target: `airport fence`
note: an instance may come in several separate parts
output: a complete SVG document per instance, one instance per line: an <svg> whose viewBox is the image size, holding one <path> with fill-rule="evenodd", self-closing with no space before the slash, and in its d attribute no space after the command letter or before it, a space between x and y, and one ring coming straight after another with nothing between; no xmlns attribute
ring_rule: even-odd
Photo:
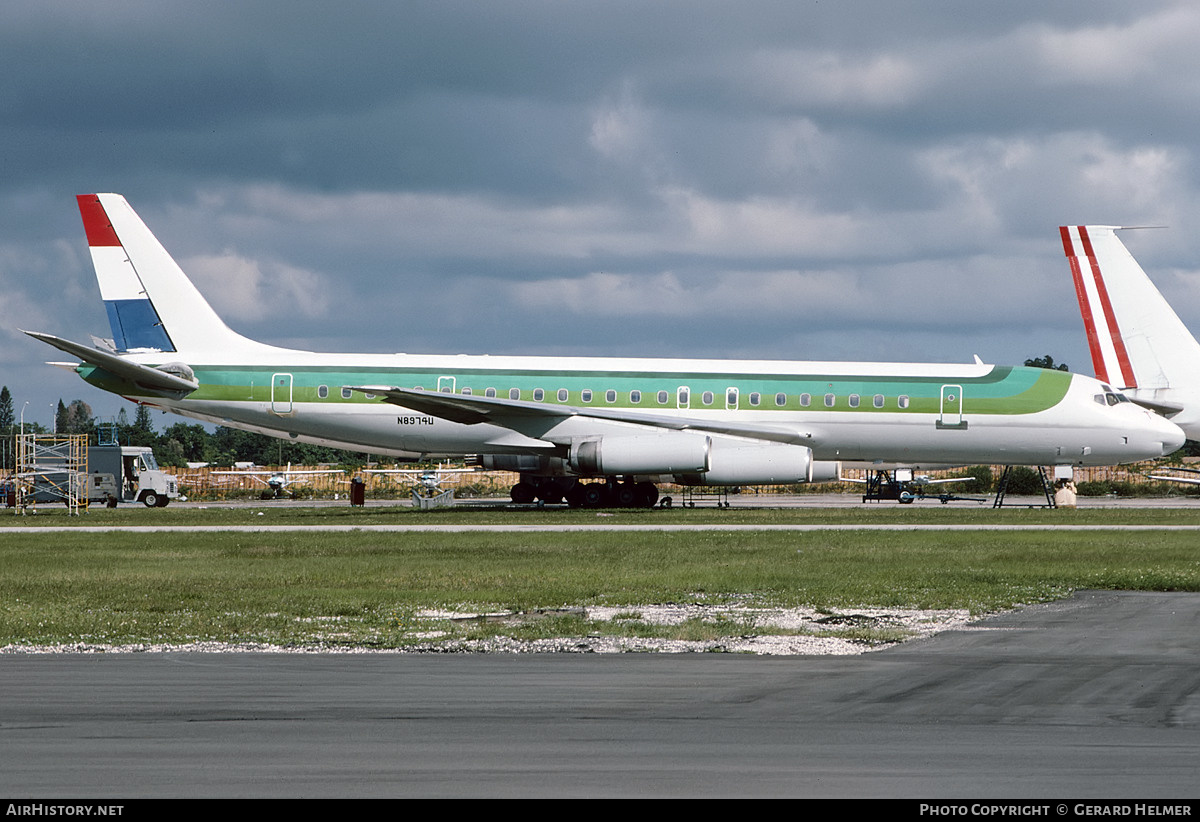
<svg viewBox="0 0 1200 822"><path fill-rule="evenodd" d="M412 466L357 468L346 468L337 473L302 475L304 471L338 469L330 465L294 466L265 466L238 472L234 469L215 467L164 469L176 476L183 493L190 498L211 500L257 498L271 493L266 481L269 473L278 473L287 477L286 494L301 498L338 499L349 496L351 482L357 478L365 484L366 497L374 499L408 498L417 480L413 474L384 473L380 470L416 471ZM1200 487L1151 480L1148 475L1166 466L1156 461L1124 466L1075 468L1075 482L1081 496L1158 496L1182 494L1200 494ZM512 486L520 480L517 472L475 471L463 474L447 474L442 480L443 487L453 489L458 498L507 498ZM832 493L861 494L862 482L832 482L828 483L749 486L738 489L743 494L787 494ZM991 485L973 493L989 493L1005 468L1001 464L915 472L936 479L960 477L970 474L978 475L981 468L991 473ZM866 480L872 469L844 468L841 475L849 480ZM684 487L671 484L660 484L662 495L683 493ZM1184 460L1184 466L1200 467L1200 457ZM443 464L442 469L463 467Z"/></svg>

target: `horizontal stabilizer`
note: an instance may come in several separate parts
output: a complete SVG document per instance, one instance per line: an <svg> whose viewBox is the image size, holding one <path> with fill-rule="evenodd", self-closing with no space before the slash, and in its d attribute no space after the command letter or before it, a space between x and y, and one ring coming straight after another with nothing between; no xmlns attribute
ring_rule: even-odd
<svg viewBox="0 0 1200 822"><path fill-rule="evenodd" d="M1185 406L1179 403L1161 401L1149 400L1136 397L1130 397L1131 402L1163 416L1169 418L1179 413L1184 410Z"/></svg>
<svg viewBox="0 0 1200 822"><path fill-rule="evenodd" d="M181 396L188 394L198 389L199 383L154 367L137 363L119 355L93 348L48 334L37 332L23 331L28 335L74 356L86 363L101 368L118 377L134 383L144 388Z"/></svg>

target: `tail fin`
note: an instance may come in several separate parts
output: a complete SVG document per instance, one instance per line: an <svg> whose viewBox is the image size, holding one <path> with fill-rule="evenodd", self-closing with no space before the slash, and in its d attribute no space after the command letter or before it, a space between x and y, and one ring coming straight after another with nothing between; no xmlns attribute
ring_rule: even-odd
<svg viewBox="0 0 1200 822"><path fill-rule="evenodd" d="M1065 253L1069 261L1097 378L1123 389L1158 392L1164 389L1194 390L1200 386L1200 345L1116 235L1119 226L1064 226L1060 228Z"/></svg>
<svg viewBox="0 0 1200 822"><path fill-rule="evenodd" d="M228 328L122 196L117 194L90 194L77 197L102 297L107 310L116 349L120 352L141 349L180 351L220 350L254 343Z"/></svg>

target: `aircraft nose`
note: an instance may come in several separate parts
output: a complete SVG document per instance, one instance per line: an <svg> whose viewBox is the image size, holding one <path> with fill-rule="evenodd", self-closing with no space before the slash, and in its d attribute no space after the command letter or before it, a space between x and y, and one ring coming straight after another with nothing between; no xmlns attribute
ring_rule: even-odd
<svg viewBox="0 0 1200 822"><path fill-rule="evenodd" d="M1164 418L1156 417L1156 421L1162 430L1162 454L1165 456L1170 454L1182 447L1186 439L1184 431L1177 425Z"/></svg>

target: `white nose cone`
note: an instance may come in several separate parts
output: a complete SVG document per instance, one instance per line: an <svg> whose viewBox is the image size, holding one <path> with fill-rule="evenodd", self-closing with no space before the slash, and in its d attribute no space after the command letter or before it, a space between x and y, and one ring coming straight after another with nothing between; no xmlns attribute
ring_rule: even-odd
<svg viewBox="0 0 1200 822"><path fill-rule="evenodd" d="M1151 412L1147 412L1154 420L1156 429L1160 431L1162 446L1162 456L1168 455L1182 447L1186 439L1185 431L1176 424Z"/></svg>

